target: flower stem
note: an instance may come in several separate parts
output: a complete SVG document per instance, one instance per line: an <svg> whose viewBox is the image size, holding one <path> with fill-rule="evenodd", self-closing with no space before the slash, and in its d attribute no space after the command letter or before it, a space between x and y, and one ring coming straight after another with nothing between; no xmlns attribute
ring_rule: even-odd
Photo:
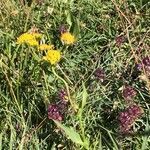
<svg viewBox="0 0 150 150"><path fill-rule="evenodd" d="M74 111L76 112L78 107L75 103L74 101L73 103L73 100L71 98L68 84L67 83L64 79L57 74L54 67L52 67L52 70L53 74L65 84L68 97L70 103Z"/></svg>
<svg viewBox="0 0 150 150"><path fill-rule="evenodd" d="M65 73L59 65L58 66L59 69L68 81L69 82L71 83L69 84L74 84L72 82Z"/></svg>

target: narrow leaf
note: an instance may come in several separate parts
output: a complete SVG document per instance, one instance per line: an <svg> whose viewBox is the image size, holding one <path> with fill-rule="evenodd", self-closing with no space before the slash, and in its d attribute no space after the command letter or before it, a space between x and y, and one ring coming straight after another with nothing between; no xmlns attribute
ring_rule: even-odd
<svg viewBox="0 0 150 150"><path fill-rule="evenodd" d="M86 104L86 102L88 95L87 91L83 82L82 87L83 85L83 89L82 102L82 110L83 108Z"/></svg>
<svg viewBox="0 0 150 150"><path fill-rule="evenodd" d="M80 135L71 127L67 127L57 121L53 121L57 124L57 126L63 130L69 139L73 140L71 141L77 144L84 145L83 141L81 139Z"/></svg>
<svg viewBox="0 0 150 150"><path fill-rule="evenodd" d="M0 150L2 150L2 145L3 133L0 133Z"/></svg>

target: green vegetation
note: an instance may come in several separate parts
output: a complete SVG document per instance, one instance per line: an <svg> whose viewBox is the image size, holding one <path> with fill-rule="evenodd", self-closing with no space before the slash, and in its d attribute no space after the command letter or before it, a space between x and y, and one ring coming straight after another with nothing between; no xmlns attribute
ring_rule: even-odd
<svg viewBox="0 0 150 150"><path fill-rule="evenodd" d="M150 43L150 4L148 0L35 0L31 1L19 0L1 0L0 5L0 103L0 150L16 149L23 150L53 150L57 149L72 150L78 150L82 149L89 150L148 150L150 146ZM37 46L31 46L27 44L17 44L17 38L22 34L27 32L32 33L39 33L43 35L38 44L45 44L54 45L54 49L61 51L61 58L59 61L59 53L55 61L46 61L50 55L46 55L47 59L42 60L47 51L40 51ZM75 37L75 43L73 38L67 46L61 39L61 35L67 31ZM52 65L48 62L54 62Z"/></svg>

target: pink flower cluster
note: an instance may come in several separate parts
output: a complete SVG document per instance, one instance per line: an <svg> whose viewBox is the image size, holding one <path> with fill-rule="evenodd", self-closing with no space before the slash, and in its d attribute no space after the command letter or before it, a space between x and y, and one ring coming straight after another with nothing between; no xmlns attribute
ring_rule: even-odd
<svg viewBox="0 0 150 150"><path fill-rule="evenodd" d="M135 121L142 115L143 111L141 107L135 104L132 105L127 108L127 109L122 112L120 112L118 118L119 122L120 130L122 133L128 133L130 130Z"/></svg>
<svg viewBox="0 0 150 150"><path fill-rule="evenodd" d="M124 90L123 88L123 93L122 94L125 100L129 101L133 99L131 98L133 98L136 96L136 92L133 87L129 86L125 86Z"/></svg>
<svg viewBox="0 0 150 150"><path fill-rule="evenodd" d="M147 56L143 58L141 63L137 64L137 69L141 71L143 70L143 67L145 71L148 76L150 76L150 56Z"/></svg>
<svg viewBox="0 0 150 150"><path fill-rule="evenodd" d="M58 94L59 99L60 101L56 104L49 104L48 107L47 111L48 113L48 118L51 119L59 121L62 121L63 119L63 113L67 105L68 99L68 98L67 94L65 90L61 90Z"/></svg>
<svg viewBox="0 0 150 150"><path fill-rule="evenodd" d="M62 121L62 115L59 109L59 106L56 104L50 104L48 107L48 118L51 119L59 121Z"/></svg>

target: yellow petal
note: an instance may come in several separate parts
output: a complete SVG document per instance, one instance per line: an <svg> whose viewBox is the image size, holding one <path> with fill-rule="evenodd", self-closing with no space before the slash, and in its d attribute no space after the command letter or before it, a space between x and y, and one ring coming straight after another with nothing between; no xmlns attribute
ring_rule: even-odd
<svg viewBox="0 0 150 150"><path fill-rule="evenodd" d="M67 32L66 32L62 34L60 38L61 38L61 41L65 44L73 44L75 42L75 38L71 33Z"/></svg>

